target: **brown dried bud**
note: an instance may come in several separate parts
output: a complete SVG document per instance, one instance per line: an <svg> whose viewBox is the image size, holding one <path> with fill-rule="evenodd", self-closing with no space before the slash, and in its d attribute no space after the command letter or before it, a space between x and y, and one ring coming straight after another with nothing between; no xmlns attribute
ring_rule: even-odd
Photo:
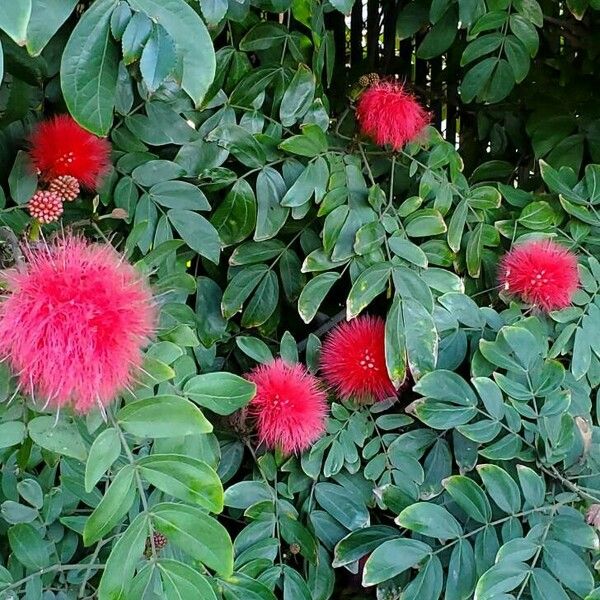
<svg viewBox="0 0 600 600"><path fill-rule="evenodd" d="M301 549L300 545L296 543L292 543L289 547L289 550L292 555L296 555L300 553Z"/></svg>

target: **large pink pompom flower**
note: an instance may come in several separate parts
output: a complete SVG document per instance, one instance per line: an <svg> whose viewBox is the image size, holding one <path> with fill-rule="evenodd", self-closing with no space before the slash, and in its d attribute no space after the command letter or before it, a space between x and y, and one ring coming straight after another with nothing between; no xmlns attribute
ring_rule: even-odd
<svg viewBox="0 0 600 600"><path fill-rule="evenodd" d="M401 149L405 144L418 138L430 120L428 114L413 95L406 91L400 83L382 82L373 85L362 93L358 101L356 112L357 117L362 133L370 137L379 145L389 145L395 150Z"/></svg>
<svg viewBox="0 0 600 600"><path fill-rule="evenodd" d="M553 241L531 241L515 246L501 260L499 272L499 279L505 290L514 295L518 296L526 302L545 311L550 311L565 308L571 304L572 298L579 285L579 278L576 255Z"/></svg>
<svg viewBox="0 0 600 600"><path fill-rule="evenodd" d="M342 323L333 329L326 338L321 350L321 366L325 380L344 398L354 398L359 401L378 400L396 396L396 390L388 374L385 359L385 324L382 318L369 316L361 316L351 321Z"/></svg>
<svg viewBox="0 0 600 600"><path fill-rule="evenodd" d="M4 277L10 293L0 304L0 355L18 376L20 388L39 402L58 408L71 404L79 413L86 413L96 406L104 407L132 382L135 372L141 367L143 346L155 329L155 313L151 292L138 273L110 245L92 244L79 237L68 236L47 244L42 244L26 250L27 264L23 271L8 271Z"/></svg>
<svg viewBox="0 0 600 600"><path fill-rule="evenodd" d="M271 363L257 366L246 378L256 384L257 389L256 394L248 407L248 414L255 419L258 433L261 442L271 449L280 448L287 454L302 452L311 446L324 432L326 423L327 410L326 393L320 389L318 380L306 370L305 366L298 364L288 364L281 359L277 359Z"/></svg>

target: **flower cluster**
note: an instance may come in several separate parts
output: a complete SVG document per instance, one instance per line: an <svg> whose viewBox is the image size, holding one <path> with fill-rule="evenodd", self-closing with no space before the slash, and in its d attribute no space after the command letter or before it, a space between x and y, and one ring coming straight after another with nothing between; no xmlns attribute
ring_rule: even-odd
<svg viewBox="0 0 600 600"><path fill-rule="evenodd" d="M92 244L79 237L65 237L26 250L27 263L23 270L8 272L3 276L10 292L0 305L0 355L18 376L19 386L36 400L57 409L71 404L77 412L85 413L96 406L103 407L113 400L118 393L131 384L142 360L141 349L153 332L155 325L155 313L151 292L135 270L110 245Z"/></svg>
<svg viewBox="0 0 600 600"><path fill-rule="evenodd" d="M377 80L361 94L357 104L356 115L363 134L371 138L379 145L389 145L395 150L399 150L407 143L418 139L429 121L429 116L427 112L412 95L400 83L381 81Z"/></svg>
<svg viewBox="0 0 600 600"><path fill-rule="evenodd" d="M256 384L257 392L248 409L249 416L254 418L260 441L270 448L280 448L287 453L300 452L310 447L324 432L327 412L326 395L318 379L299 364L291 365L278 359L268 364L259 366L248 375L248 379ZM363 402L395 397L397 393L388 375L385 361L384 336L385 327L382 318L364 316L335 327L322 345L321 366L324 380L343 398Z"/></svg>
<svg viewBox="0 0 600 600"><path fill-rule="evenodd" d="M579 277L576 255L554 242L549 240L542 241L530 241L516 246L504 256L500 263L499 274L500 283L507 292L518 297L535 307L546 312L565 308L571 304L573 296L579 285Z"/></svg>
<svg viewBox="0 0 600 600"><path fill-rule="evenodd" d="M29 153L32 164L39 175L40 179L48 188L36 192L29 202L28 207L31 216L44 224L58 220L63 212L63 203L75 200L80 195L80 186L94 191L109 167L110 143L88 132L81 127L68 115L60 115L39 124L31 136Z"/></svg>

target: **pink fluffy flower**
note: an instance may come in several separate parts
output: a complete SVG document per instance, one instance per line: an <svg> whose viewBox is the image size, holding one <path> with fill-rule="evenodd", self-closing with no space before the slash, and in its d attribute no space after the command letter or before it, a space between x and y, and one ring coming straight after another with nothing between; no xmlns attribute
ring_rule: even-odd
<svg viewBox="0 0 600 600"><path fill-rule="evenodd" d="M406 91L401 84L389 82L381 82L373 85L361 94L357 105L356 114L362 133L370 137L379 145L389 145L396 150L402 148L406 143L416 140L428 123L429 115L412 94Z"/></svg>
<svg viewBox="0 0 600 600"><path fill-rule="evenodd" d="M500 282L508 292L520 297L526 302L539 308L548 311L564 308L571 304L572 298L579 285L579 279L576 255L554 242L547 240L526 242L512 248L502 259L500 265Z"/></svg>
<svg viewBox="0 0 600 600"><path fill-rule="evenodd" d="M360 401L379 400L395 396L397 392L388 374L385 359L385 325L382 318L369 316L361 316L351 321L342 323L332 330L323 344L321 352L321 366L325 379L343 398L354 398Z"/></svg>
<svg viewBox="0 0 600 600"><path fill-rule="evenodd" d="M86 413L96 406L104 406L111 402L120 391L132 383L132 378L142 361L142 348L155 328L155 313L151 292L138 273L109 245L92 244L79 237L68 237L27 250L27 265L23 271L9 271L5 276L10 293L0 305L0 354L18 375L20 387L35 399L56 408L71 404L78 412Z"/></svg>
<svg viewBox="0 0 600 600"><path fill-rule="evenodd" d="M298 364L288 364L281 359L277 359L271 363L258 366L248 375L248 379L257 385L256 394L248 408L249 415L255 419L259 438L268 447L272 449L279 447L287 454L304 451L324 433L327 413L326 393L320 389L318 380L306 370L305 366Z"/></svg>

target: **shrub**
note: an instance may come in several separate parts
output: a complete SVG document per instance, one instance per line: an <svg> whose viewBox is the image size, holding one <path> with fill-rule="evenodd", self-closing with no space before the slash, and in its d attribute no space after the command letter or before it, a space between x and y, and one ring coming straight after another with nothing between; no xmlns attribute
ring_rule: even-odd
<svg viewBox="0 0 600 600"><path fill-rule="evenodd" d="M0 222L3 299L0 309L0 593L2 598L297 600L348 598L423 600L600 598L597 570L600 483L597 417L600 376L600 312L598 111L592 100L598 81L598 2L476 1L356 2L348 0L97 0L91 2L20 0L2 8L0 32Z"/></svg>

